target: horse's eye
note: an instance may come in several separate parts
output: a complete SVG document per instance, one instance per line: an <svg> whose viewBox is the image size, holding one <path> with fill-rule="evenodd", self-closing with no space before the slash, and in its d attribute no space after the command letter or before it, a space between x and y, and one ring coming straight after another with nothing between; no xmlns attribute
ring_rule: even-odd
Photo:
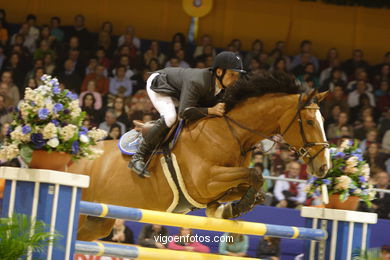
<svg viewBox="0 0 390 260"><path fill-rule="evenodd" d="M307 124L311 126L315 125L314 124L314 121L312 120L307 120Z"/></svg>

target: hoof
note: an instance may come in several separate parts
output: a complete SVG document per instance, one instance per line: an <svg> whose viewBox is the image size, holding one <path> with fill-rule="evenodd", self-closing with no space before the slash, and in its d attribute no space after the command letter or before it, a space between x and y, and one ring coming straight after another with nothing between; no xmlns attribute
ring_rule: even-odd
<svg viewBox="0 0 390 260"><path fill-rule="evenodd" d="M218 207L215 213L216 218L227 219L233 218L232 208L232 204L230 203L226 203L228 204L223 204Z"/></svg>

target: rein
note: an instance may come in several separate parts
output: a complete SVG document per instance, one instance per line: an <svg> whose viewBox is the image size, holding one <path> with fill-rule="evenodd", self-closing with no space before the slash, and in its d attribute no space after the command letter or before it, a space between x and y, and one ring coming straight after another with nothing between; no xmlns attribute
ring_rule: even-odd
<svg viewBox="0 0 390 260"><path fill-rule="evenodd" d="M259 131L249 128L237 121L226 115L224 115L224 118L232 135L238 144L240 148L240 152L242 159L250 151L254 150L253 145L249 150L245 150L232 124L236 125L238 127L256 135L274 142L274 144L267 152L272 149L275 143L288 145L289 150L296 152L300 158L307 157L309 158L309 164L325 149L330 145L326 142L308 142L304 131L302 119L301 114L301 110L308 106L313 98L316 92L314 90L309 96L305 103L301 104L302 97L302 93L300 94L298 104L297 111L294 117L292 118L287 127L281 134L282 137L288 132L294 122L298 118L300 129L300 134L303 141L304 146L299 149L287 143L283 143L277 140L275 140L271 137ZM310 149L316 146L322 146L322 149L313 156L310 154Z"/></svg>

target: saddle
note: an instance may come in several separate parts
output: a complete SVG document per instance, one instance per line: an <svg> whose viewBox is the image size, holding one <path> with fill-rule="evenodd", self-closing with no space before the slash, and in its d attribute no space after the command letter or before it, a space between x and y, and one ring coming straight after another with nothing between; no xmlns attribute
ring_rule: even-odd
<svg viewBox="0 0 390 260"><path fill-rule="evenodd" d="M167 210L168 212L181 213L186 213L192 210L205 207L205 205L199 204L190 197L183 182L179 166L177 163L175 155L171 151L175 145L182 130L184 125L184 120L179 120L171 129L164 140L161 144L159 150L155 153L164 154L160 161L163 169L164 174L174 195L174 198L171 205ZM134 121L135 127L134 129L124 134L120 139L118 143L118 146L121 152L126 155L132 155L136 153L138 147L142 140L143 136L147 134L147 133L153 125L153 121L144 124L144 123L138 121Z"/></svg>
<svg viewBox="0 0 390 260"><path fill-rule="evenodd" d="M141 143L142 139L147 133L153 125L155 121L152 121L145 123L136 120L132 122L134 122L135 128L127 132L120 138L118 143L118 147L122 154L129 155L134 155L136 152L140 143ZM163 144L168 144L169 149L173 149L177 141L181 131L184 125L184 120L179 120L181 121L176 122L167 135L162 143ZM162 153L162 149L156 152L158 153Z"/></svg>

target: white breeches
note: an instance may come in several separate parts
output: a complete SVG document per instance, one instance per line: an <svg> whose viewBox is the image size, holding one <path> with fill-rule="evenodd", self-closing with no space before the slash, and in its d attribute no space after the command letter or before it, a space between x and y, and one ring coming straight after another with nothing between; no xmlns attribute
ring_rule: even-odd
<svg viewBox="0 0 390 260"><path fill-rule="evenodd" d="M164 117L166 123L169 128L173 126L177 119L177 115L175 107L175 99L167 95L161 94L156 92L151 89L150 90L151 84L152 82L155 77L159 75L158 73L153 73L148 79L147 81L146 88L148 95L152 103L156 109L160 114L160 115Z"/></svg>

